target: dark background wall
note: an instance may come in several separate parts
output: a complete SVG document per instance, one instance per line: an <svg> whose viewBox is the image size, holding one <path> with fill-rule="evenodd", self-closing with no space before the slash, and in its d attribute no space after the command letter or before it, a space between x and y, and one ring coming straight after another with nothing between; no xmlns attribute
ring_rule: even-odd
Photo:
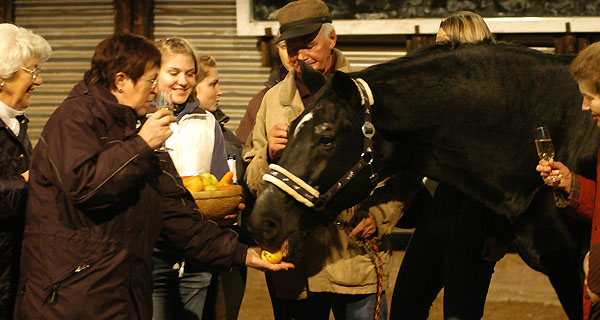
<svg viewBox="0 0 600 320"><path fill-rule="evenodd" d="M331 11L333 19L388 19L411 18L442 18L453 12L464 10L474 11L485 17L512 17L516 16L533 17L580 16L600 16L600 0L563 0L545 1L523 0L384 0L325 0ZM276 20L276 11L290 1L284 0L253 0L254 20Z"/></svg>

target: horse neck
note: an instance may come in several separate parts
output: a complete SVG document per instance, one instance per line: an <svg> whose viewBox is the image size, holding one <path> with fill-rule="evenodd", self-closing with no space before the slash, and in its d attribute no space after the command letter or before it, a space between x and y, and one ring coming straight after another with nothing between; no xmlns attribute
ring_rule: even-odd
<svg viewBox="0 0 600 320"><path fill-rule="evenodd" d="M469 61L469 57L447 52L438 55L399 60L367 70L361 75L370 85L375 98L373 109L373 122L384 142L394 145L394 151L389 154L411 158L411 164L419 173L452 185L476 199L485 203L500 212L522 212L528 204L539 183L539 178L532 169L537 161L530 132L541 121L555 124L557 116L542 118L546 107L574 105L572 95L561 93L563 84L571 81L564 65L548 61L534 53L521 49L514 52L494 52L483 50L480 56L468 51L471 57L478 56L479 61ZM555 76L558 83L554 84L544 81L531 80ZM538 64L530 67L530 61Z"/></svg>

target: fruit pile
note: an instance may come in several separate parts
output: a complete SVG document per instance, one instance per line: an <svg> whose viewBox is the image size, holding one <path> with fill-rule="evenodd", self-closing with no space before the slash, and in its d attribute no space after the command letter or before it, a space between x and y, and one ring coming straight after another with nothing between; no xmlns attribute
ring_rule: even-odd
<svg viewBox="0 0 600 320"><path fill-rule="evenodd" d="M182 177L183 183L186 188L191 192L210 191L219 190L230 189L234 188L234 185L230 185L233 177L233 172L229 171L219 181L215 176L210 173L205 173L198 176L192 176Z"/></svg>

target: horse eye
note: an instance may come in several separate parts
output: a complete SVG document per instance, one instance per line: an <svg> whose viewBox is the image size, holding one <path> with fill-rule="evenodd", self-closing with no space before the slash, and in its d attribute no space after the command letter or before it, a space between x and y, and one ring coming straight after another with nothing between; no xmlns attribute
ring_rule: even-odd
<svg viewBox="0 0 600 320"><path fill-rule="evenodd" d="M335 139L333 136L325 135L323 136L321 136L319 140L319 144L322 146L331 146L333 143Z"/></svg>

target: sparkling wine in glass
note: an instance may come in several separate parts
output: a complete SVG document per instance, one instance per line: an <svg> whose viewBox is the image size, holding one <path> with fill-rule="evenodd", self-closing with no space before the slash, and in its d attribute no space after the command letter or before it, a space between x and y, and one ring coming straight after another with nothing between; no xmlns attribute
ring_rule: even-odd
<svg viewBox="0 0 600 320"><path fill-rule="evenodd" d="M534 140L536 145L537 153L540 159L548 161L552 160L555 154L555 152L550 133L547 127L542 126L535 129Z"/></svg>
<svg viewBox="0 0 600 320"><path fill-rule="evenodd" d="M536 128L534 132L534 139L536 146L538 157L542 160L548 161L552 160L555 154L555 150L552 141L549 130L546 126L542 126ZM550 179L551 182L555 182L557 181L555 176L551 176Z"/></svg>
<svg viewBox="0 0 600 320"><path fill-rule="evenodd" d="M156 109L159 110L167 110L174 111L174 106L170 98L170 94L166 92L159 92L156 96ZM172 149L165 146L164 142L163 145L154 151L161 152L165 152L172 151Z"/></svg>

